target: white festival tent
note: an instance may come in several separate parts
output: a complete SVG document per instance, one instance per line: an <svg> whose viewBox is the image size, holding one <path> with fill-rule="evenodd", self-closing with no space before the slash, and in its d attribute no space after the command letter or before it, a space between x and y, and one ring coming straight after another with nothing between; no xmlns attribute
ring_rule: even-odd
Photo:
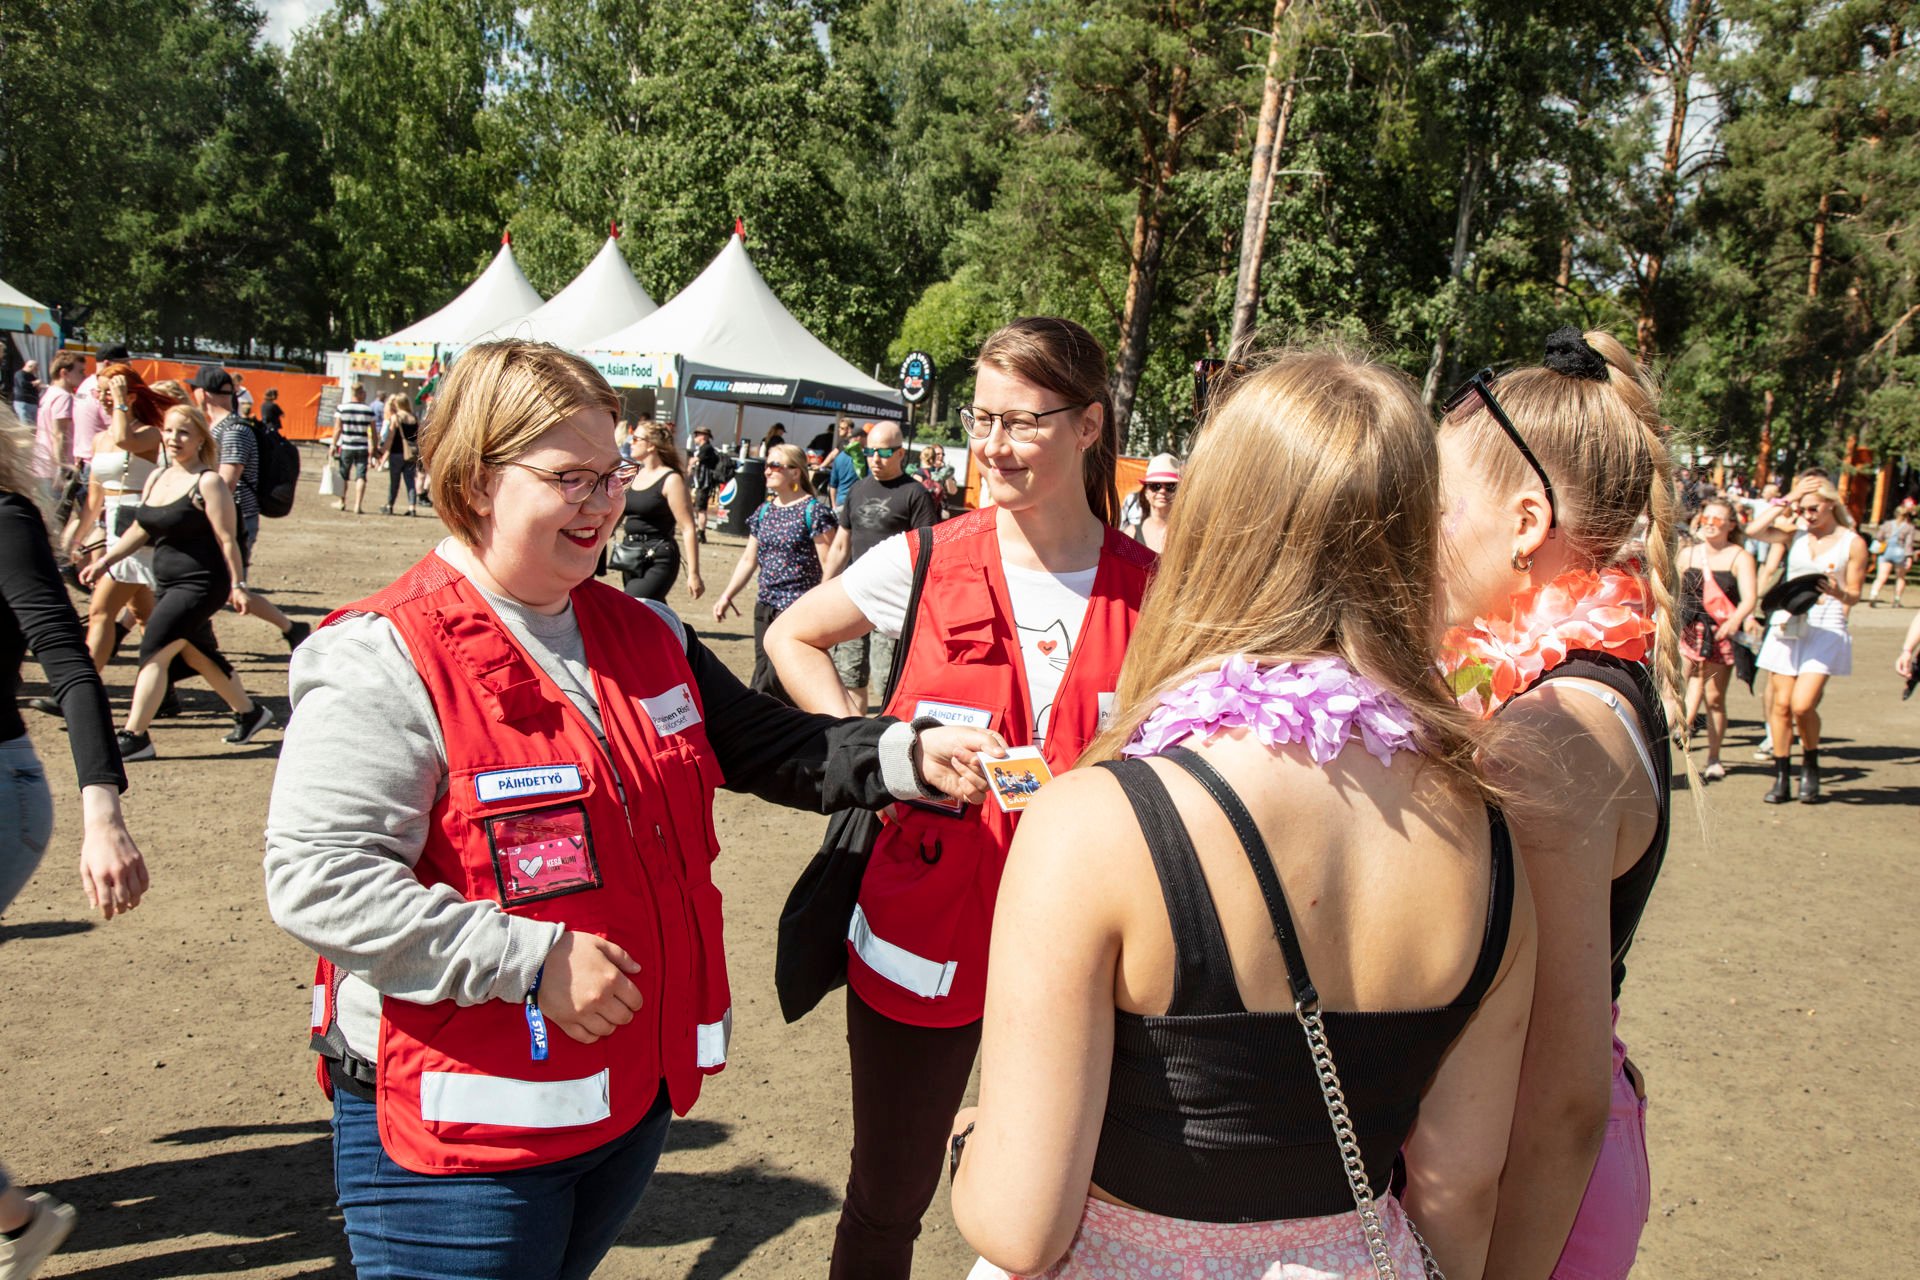
<svg viewBox="0 0 1920 1280"><path fill-rule="evenodd" d="M408 344L426 346L456 347L475 341L524 318L543 307L543 300L524 277L512 253L510 235L503 234L500 250L484 272L459 295L436 312L380 340L381 344Z"/></svg>
<svg viewBox="0 0 1920 1280"><path fill-rule="evenodd" d="M868 376L827 347L788 312L753 265L737 228L724 249L697 278L646 319L586 342L582 348L617 385L635 382L620 371L633 363L621 357L669 356L675 363L679 425L684 429L707 425L722 440L750 430L756 438L770 423L808 416L903 420L906 415L899 391ZM790 429L789 439L803 444L808 433Z"/></svg>
<svg viewBox="0 0 1920 1280"><path fill-rule="evenodd" d="M48 379L51 362L60 345L60 331L50 308L3 281L0 281L0 332L6 333L23 360L38 360L42 381Z"/></svg>
<svg viewBox="0 0 1920 1280"><path fill-rule="evenodd" d="M600 335L635 324L660 309L634 275L617 245L618 230L612 233L597 254L572 282L530 314L496 328L493 336L522 338L551 343L576 352Z"/></svg>

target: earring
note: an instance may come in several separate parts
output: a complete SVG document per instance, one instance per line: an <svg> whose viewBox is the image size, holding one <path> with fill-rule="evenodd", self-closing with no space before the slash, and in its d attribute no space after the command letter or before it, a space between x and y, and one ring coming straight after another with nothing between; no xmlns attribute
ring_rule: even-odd
<svg viewBox="0 0 1920 1280"><path fill-rule="evenodd" d="M1527 572L1531 569L1532 557L1523 555L1520 551L1515 551L1510 558L1511 567L1518 572Z"/></svg>

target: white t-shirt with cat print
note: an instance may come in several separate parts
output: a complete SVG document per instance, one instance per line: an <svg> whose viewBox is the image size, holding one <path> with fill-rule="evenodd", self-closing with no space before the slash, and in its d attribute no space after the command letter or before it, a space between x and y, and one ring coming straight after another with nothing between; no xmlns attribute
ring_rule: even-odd
<svg viewBox="0 0 1920 1280"><path fill-rule="evenodd" d="M1010 565L1002 559L1002 567L1021 644L1030 704L1036 710L1032 741L1036 747L1043 744L1051 710L1081 631L1098 567L1059 575ZM913 565L904 533L881 542L845 570L839 579L853 603L879 632L896 639L903 628L912 587Z"/></svg>

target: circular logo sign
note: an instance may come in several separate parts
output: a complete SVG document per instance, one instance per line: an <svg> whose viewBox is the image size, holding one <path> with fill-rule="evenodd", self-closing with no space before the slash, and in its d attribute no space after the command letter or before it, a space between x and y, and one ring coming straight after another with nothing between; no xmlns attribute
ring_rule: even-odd
<svg viewBox="0 0 1920 1280"><path fill-rule="evenodd" d="M927 395L935 376L935 368L932 360L925 352L913 351L903 361L899 370L899 380L904 400L910 404L920 402Z"/></svg>

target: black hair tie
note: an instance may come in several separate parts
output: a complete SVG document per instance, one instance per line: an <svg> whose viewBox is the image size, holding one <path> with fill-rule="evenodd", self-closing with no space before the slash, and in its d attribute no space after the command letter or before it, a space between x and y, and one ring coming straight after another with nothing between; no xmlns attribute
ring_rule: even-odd
<svg viewBox="0 0 1920 1280"><path fill-rule="evenodd" d="M1581 330L1573 326L1565 326L1548 335L1545 345L1544 367L1565 376L1603 382L1610 380L1610 365L1586 340Z"/></svg>

